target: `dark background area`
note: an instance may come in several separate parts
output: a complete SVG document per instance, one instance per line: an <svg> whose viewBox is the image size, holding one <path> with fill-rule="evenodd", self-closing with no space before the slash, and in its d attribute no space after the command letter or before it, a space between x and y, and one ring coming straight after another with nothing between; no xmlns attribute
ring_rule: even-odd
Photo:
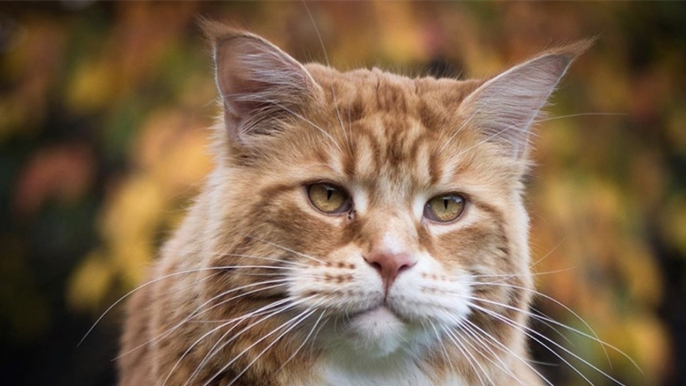
<svg viewBox="0 0 686 386"><path fill-rule="evenodd" d="M644 371L641 375L625 357L608 348L609 362L599 345L580 335L535 325L542 332L627 385L686 385L686 58L686 4L673 2L465 3L441 2L307 2L176 2L0 2L0 371L3 385L106 385L115 383L114 364L122 306L112 309L78 348L77 343L106 309L137 284L166 234L175 225L212 163L206 153L208 128L217 112L211 58L196 22L200 16L239 25L264 36L300 60L326 62L318 31L332 66L341 69L374 66L409 75L453 76L461 78L489 76L550 46L588 37L599 37L594 47L574 64L548 109L551 118L541 120L535 144L536 167L529 183L528 203L532 217L531 243L539 290L576 311L604 340L630 355ZM539 345L531 346L550 379L555 385L582 385L585 381ZM589 333L587 328L568 311L541 297L535 307L556 320ZM589 367L571 360L596 385L614 384Z"/></svg>

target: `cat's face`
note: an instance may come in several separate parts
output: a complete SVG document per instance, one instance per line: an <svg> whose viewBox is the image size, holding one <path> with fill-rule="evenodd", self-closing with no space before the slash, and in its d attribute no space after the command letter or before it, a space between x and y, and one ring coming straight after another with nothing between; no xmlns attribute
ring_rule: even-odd
<svg viewBox="0 0 686 386"><path fill-rule="evenodd" d="M451 95L459 97L461 84L453 82L415 81L390 76L381 72L343 75L318 68L311 68L316 81L326 91L334 81L338 113L329 100L303 112L303 119L294 119L288 133L274 139L281 162L268 161L260 166L262 186L252 180L251 186L255 193L253 222L261 225L259 238L298 252L281 251L273 246L271 254L295 264L285 264L284 276L291 281L281 289L304 307L326 310L326 316L341 317L338 332L344 334L346 342L385 354L419 332L452 329L468 317L474 296L485 296L513 307L522 307L522 292L474 285L480 281L501 281L503 275L516 275L508 282L521 286L528 286L528 257L521 243L526 231L526 220L519 194L517 167L507 156L499 160L497 149L474 133L467 122L462 132L455 132L467 119L444 107L434 107L424 98ZM311 125L326 129L327 136Z"/></svg>
<svg viewBox="0 0 686 386"><path fill-rule="evenodd" d="M254 36L230 31L216 37L217 79L225 107L225 123L218 142L219 165L213 177L217 185L212 212L215 229L204 266L251 266L208 279L207 296L212 298L233 287L249 293L242 299L267 307L275 302L310 327L323 320L329 322L317 339L347 347L365 357L385 356L402 349L436 348L466 325L496 336L506 345L513 329L488 317L494 312L523 322L531 285L527 241L528 219L523 205L521 179L526 170L528 128L576 52L572 49L539 57L486 82L404 78L375 70L343 73L318 65L302 66L270 44ZM306 327L303 334L315 332Z"/></svg>

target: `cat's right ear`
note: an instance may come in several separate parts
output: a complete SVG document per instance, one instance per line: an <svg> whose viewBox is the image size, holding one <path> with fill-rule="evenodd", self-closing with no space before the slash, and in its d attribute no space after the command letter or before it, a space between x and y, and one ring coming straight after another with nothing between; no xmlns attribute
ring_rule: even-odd
<svg viewBox="0 0 686 386"><path fill-rule="evenodd" d="M584 40L576 43L550 50L530 60L516 66L487 81L465 98L460 107L460 111L470 123L479 128L483 135L485 141L496 143L515 159L520 159L527 154L530 127L560 80L574 59L590 47L594 40Z"/></svg>
<svg viewBox="0 0 686 386"><path fill-rule="evenodd" d="M280 49L259 36L214 22L204 21L203 28L212 45L216 71L216 81L224 107L224 118L228 137L241 145L249 143L251 138L257 135L272 135L279 126L268 124L286 114L297 114L297 110L321 90L312 77L302 65Z"/></svg>

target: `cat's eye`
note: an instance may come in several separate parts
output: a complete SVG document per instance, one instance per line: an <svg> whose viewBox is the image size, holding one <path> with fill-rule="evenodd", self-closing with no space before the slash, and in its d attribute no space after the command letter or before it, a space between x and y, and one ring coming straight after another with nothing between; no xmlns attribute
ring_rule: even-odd
<svg viewBox="0 0 686 386"><path fill-rule="evenodd" d="M316 183L308 186L307 191L309 199L313 206L322 212L329 214L337 214L347 212L351 206L351 201L346 191L343 189L334 185L325 183Z"/></svg>
<svg viewBox="0 0 686 386"><path fill-rule="evenodd" d="M424 210L424 217L437 222L449 222L458 218L464 211L466 205L464 197L458 194L444 194L431 198L427 203Z"/></svg>

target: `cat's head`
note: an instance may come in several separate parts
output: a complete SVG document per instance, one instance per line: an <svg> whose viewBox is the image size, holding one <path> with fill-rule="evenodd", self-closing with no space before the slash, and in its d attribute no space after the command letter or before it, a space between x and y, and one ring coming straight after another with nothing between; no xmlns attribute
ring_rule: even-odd
<svg viewBox="0 0 686 386"><path fill-rule="evenodd" d="M225 119L217 130L217 168L212 177L213 193L208 234L203 236L207 245L206 266L246 266L209 279L208 297L236 287L250 293L239 301L290 306L290 317L301 315L306 334L314 321L335 320L337 324L326 336L368 356L388 356L402 347L425 347L465 326L498 336L503 343L514 338L513 327L492 317L494 312L523 323L532 287L527 243L528 219L522 200L522 178L528 167L530 126L573 59L587 46L587 42L547 51L488 80L412 79L373 69L342 72L320 65L303 65L264 39L245 32L210 24L208 28L214 47L217 80Z"/></svg>

